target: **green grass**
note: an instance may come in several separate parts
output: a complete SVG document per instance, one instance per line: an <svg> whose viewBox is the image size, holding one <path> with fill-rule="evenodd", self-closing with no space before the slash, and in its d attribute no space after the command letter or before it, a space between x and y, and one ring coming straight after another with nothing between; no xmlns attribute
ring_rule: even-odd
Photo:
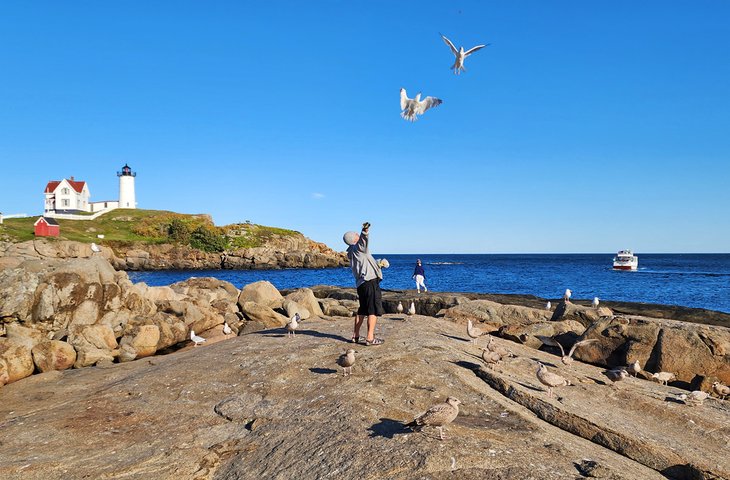
<svg viewBox="0 0 730 480"><path fill-rule="evenodd" d="M300 233L295 231L281 228L265 226L253 224L234 224L222 228L230 238L230 245L234 248L253 248L263 246L276 236L283 237L297 235Z"/></svg>
<svg viewBox="0 0 730 480"><path fill-rule="evenodd" d="M60 226L60 239L90 243L97 242L112 246L120 246L138 242L150 244L170 243L168 236L168 228L173 219L179 219L192 231L201 225L226 235L232 248L249 248L263 246L275 236L289 236L299 234L292 230L253 224L238 224L215 228L209 216L200 214L196 215L154 210L128 209L115 209L93 220L70 220L56 219ZM16 242L31 240L35 238L33 225L39 216L26 218L6 219L0 226L0 238ZM97 238L98 233L104 235L103 241ZM55 237L46 237L52 240Z"/></svg>
<svg viewBox="0 0 730 480"><path fill-rule="evenodd" d="M164 211L133 209L116 209L92 220L72 220L56 219L60 226L60 239L70 240L82 242L93 242L98 241L97 234L104 234L104 241L162 243L166 238L164 227L173 216L179 216L195 220L199 223L210 223L210 220L202 220L205 216L195 215L185 215ZM0 235L4 235L17 242L34 239L33 225L39 216L26 218L14 219L6 219L0 227ZM153 231L157 234L150 234L147 230Z"/></svg>

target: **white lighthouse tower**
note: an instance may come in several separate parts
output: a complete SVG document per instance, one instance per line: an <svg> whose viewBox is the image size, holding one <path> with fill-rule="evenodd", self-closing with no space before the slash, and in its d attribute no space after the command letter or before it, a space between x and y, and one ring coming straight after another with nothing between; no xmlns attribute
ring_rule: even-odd
<svg viewBox="0 0 730 480"><path fill-rule="evenodd" d="M119 208L128 209L126 208L132 209L136 208L135 187L135 179L136 175L126 163L121 172L117 172L117 176L119 177Z"/></svg>

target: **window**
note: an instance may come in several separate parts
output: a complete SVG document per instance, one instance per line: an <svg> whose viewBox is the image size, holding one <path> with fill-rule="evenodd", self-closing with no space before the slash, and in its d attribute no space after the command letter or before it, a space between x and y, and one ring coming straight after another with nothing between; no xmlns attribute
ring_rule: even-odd
<svg viewBox="0 0 730 480"><path fill-rule="evenodd" d="M69 189L67 188L63 188L62 190L62 194L66 195L69 194Z"/></svg>
<svg viewBox="0 0 730 480"><path fill-rule="evenodd" d="M62 202L62 206L67 207L69 206L69 200L67 199L63 199Z"/></svg>

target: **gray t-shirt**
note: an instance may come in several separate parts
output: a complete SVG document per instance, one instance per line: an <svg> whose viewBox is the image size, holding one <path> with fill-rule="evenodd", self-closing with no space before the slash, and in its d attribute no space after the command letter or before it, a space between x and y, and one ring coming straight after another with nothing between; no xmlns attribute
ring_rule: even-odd
<svg viewBox="0 0 730 480"><path fill-rule="evenodd" d="M381 269L370 253L368 247L369 235L365 232L361 232L360 237L357 243L348 247L347 254L356 283L358 287L367 281L377 278L381 279L383 278Z"/></svg>

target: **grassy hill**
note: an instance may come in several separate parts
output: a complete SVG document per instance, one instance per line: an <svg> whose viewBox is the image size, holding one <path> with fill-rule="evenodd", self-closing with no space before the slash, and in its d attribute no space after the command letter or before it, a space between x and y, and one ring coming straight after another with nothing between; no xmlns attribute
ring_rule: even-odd
<svg viewBox="0 0 730 480"><path fill-rule="evenodd" d="M106 245L138 243L152 244L171 243L188 244L201 250L220 251L227 248L247 248L261 246L276 235L281 236L298 235L296 231L247 223L220 227L214 225L210 216L205 214L183 214L167 211L132 209L116 209L93 220L57 220L60 226L61 235L60 239L84 242L99 242L97 235L103 234ZM38 217L7 219L0 226L0 238L14 242L20 242L34 239L33 226Z"/></svg>

